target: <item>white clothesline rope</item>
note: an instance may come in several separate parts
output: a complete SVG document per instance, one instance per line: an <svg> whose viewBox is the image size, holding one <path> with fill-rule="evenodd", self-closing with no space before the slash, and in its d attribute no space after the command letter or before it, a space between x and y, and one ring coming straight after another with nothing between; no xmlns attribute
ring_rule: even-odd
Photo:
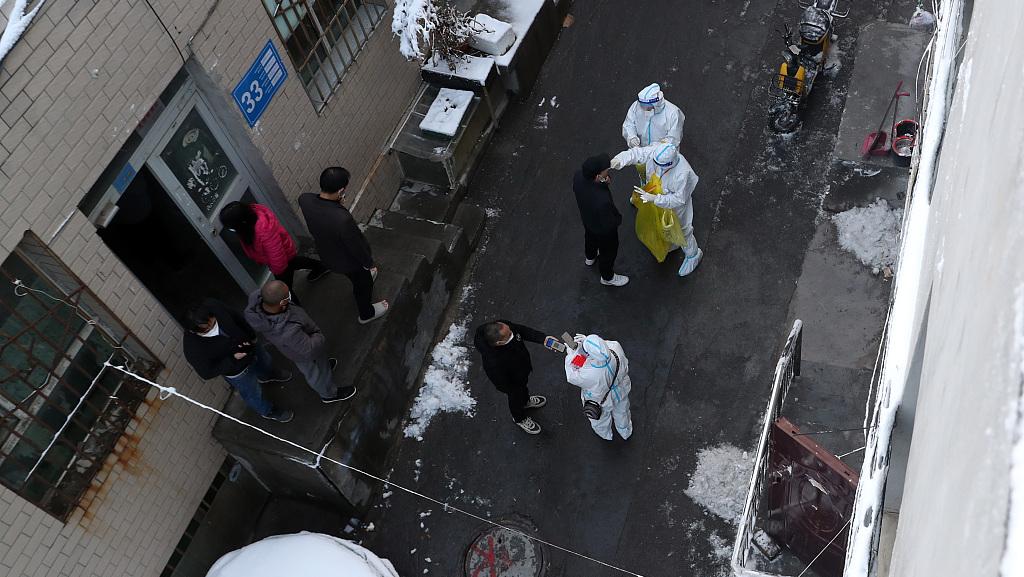
<svg viewBox="0 0 1024 577"><path fill-rule="evenodd" d="M422 493L395 483L390 480L324 455L327 445L318 452L276 435L205 404L179 392L176 388L162 385L135 373L126 367L112 364L108 361L104 363L104 368L109 367L159 390L159 396L163 401L172 396L177 397L200 408L290 446L316 458L312 464L302 463L315 469L323 460L329 462L440 506L446 511L455 512L492 526L517 534L525 538L627 575L643 577L641 574L633 572L526 533L518 529L504 525L441 501Z"/></svg>
<svg viewBox="0 0 1024 577"><path fill-rule="evenodd" d="M285 439L178 392L176 388L160 384L133 372L126 358L125 365L116 365L111 362L117 350L124 347L114 345L115 350L105 362L85 393L80 398L78 403L26 478L34 472L78 408L108 367L127 376L157 389L162 401L174 396L205 410L288 445L313 456L314 460L310 463L302 462L306 467L317 468L322 461L327 461L385 484L440 506L446 511L455 512L492 526L520 535L525 538L627 575L638 577L644 576L526 533L516 528L507 526L449 504L366 471L341 462L324 455L329 445L330 441L318 452L289 440ZM54 297L45 291L26 286L19 278L12 282L15 294L20 297L31 291L63 304L75 310L77 315L90 325L97 324L79 306L63 298ZM293 461L298 460L290 456Z"/></svg>

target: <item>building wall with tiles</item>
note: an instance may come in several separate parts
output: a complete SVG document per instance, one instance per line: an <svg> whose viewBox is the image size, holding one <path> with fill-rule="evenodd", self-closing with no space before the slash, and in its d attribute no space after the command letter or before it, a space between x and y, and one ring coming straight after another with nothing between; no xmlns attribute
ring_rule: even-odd
<svg viewBox="0 0 1024 577"><path fill-rule="evenodd" d="M362 218L391 202L401 176L396 163L382 152L420 84L415 66L401 58L390 32L390 9L321 113L313 107L261 3L243 0L48 0L24 35L0 65L0 258L5 259L28 230L38 235L166 366L158 379L203 402L220 407L229 392L223 381L201 381L180 355L181 328L101 240L94 227L76 207L166 85L190 57L222 91L218 97L230 104L230 93L268 39L272 39L287 63L289 76L254 129L249 129L239 112L223 121L241 127L290 204L300 192L317 190L318 173L326 166L342 164L353 172L350 201L359 198L353 211ZM0 488L0 574L16 576L154 576L160 573L225 455L210 436L214 415L175 399L161 401L153 390L68 522L60 522L5 488Z"/></svg>

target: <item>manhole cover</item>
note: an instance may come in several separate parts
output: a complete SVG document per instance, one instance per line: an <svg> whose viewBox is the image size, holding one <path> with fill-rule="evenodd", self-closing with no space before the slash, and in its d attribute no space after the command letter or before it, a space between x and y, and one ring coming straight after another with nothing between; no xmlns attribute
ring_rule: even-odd
<svg viewBox="0 0 1024 577"><path fill-rule="evenodd" d="M543 551L540 545L517 532L504 528L491 526L483 530L471 543L466 554L464 577L541 577L543 573ZM502 519L501 524L517 529L529 534L534 532L534 528L523 526L523 522L510 522Z"/></svg>

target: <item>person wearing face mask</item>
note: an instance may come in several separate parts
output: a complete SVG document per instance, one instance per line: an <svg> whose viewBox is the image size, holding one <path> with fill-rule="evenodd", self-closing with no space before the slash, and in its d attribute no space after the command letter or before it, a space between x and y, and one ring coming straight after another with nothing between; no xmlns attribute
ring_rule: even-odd
<svg viewBox="0 0 1024 577"><path fill-rule="evenodd" d="M291 379L291 374L286 372L273 373L269 353L257 341L257 335L242 315L219 301L208 299L200 304L190 307L182 320L184 328L183 341L184 356L199 376L206 380L222 377L238 392L247 405L264 418L284 423L293 420L293 411L280 409L263 397L261 383L285 382Z"/></svg>
<svg viewBox="0 0 1024 577"><path fill-rule="evenodd" d="M610 286L623 286L629 282L629 277L614 273L614 264L619 246L618 229L622 221L622 215L615 206L609 185L610 179L608 172L610 165L610 159L607 154L588 157L583 163L582 168L575 173L573 179L573 189L585 232L585 257L584 262L588 267L598 262L602 285Z"/></svg>
<svg viewBox="0 0 1024 577"><path fill-rule="evenodd" d="M593 430L600 437L609 441L613 440L613 427L624 440L629 439L633 431L629 398L631 383L627 358L620 344L616 341L606 340L595 334L575 336L576 347L566 349L565 368L567 381L581 389L581 399Z"/></svg>
<svg viewBox="0 0 1024 577"><path fill-rule="evenodd" d="M661 142L680 145L685 117L678 107L666 100L659 84L653 82L638 93L637 100L632 103L628 110L622 126L622 135L628 148L646 147Z"/></svg>
<svg viewBox="0 0 1024 577"><path fill-rule="evenodd" d="M325 335L302 307L292 302L292 294L287 284L278 280L272 280L250 295L244 316L249 325L296 365L308 384L320 397L325 404L346 400L354 396L357 389L353 386L339 387L333 379L332 373L338 363L337 359L327 357Z"/></svg>
<svg viewBox="0 0 1024 577"><path fill-rule="evenodd" d="M703 254L696 241L692 225L693 217L692 194L698 182L699 178L674 144L668 143L660 143L652 146L628 149L613 157L610 164L612 169L618 170L630 165L642 163L649 183L660 189L660 194L645 192L638 195L643 202L650 202L659 207L673 210L677 216L685 239L684 252L684 259L678 271L678 276L685 276L691 273L701 261ZM679 246L675 246L670 250L675 250Z"/></svg>
<svg viewBox="0 0 1024 577"><path fill-rule="evenodd" d="M529 352L524 342L544 343L548 339L555 341L554 337L547 337L540 331L505 320L496 320L477 326L474 337L474 344L481 355L484 372L497 389L507 396L508 404L514 422L526 433L533 435L541 433L541 426L526 414L527 410L538 409L546 405L546 398L538 395L529 395L528 380L533 368Z"/></svg>

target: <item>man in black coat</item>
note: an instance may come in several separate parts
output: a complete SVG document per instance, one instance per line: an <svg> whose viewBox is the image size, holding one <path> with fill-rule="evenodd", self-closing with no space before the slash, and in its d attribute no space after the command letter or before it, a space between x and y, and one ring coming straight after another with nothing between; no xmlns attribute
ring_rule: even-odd
<svg viewBox="0 0 1024 577"><path fill-rule="evenodd" d="M530 396L528 388L528 379L533 368L529 352L526 348L524 341L544 344L546 336L541 332L526 326L516 324L506 320L497 320L480 325L476 330L473 343L481 355L485 373L498 390L506 394L510 411L516 424L529 434L539 434L542 427L526 414L526 410L544 407L547 398L537 395Z"/></svg>
<svg viewBox="0 0 1024 577"><path fill-rule="evenodd" d="M342 203L350 177L349 171L340 167L329 167L323 171L320 177L320 194L304 193L299 196L298 203L317 248L321 262L332 270L348 277L353 285L353 292L359 313L359 323L364 324L386 315L389 305L385 299L372 304L373 284L378 270L374 267L370 245L347 208Z"/></svg>
<svg viewBox="0 0 1024 577"><path fill-rule="evenodd" d="M249 406L264 418L286 423L293 418L293 412L277 408L262 396L261 383L288 381L292 376L287 372L272 373L270 356L258 342L256 334L241 314L231 309L226 305L213 299L207 299L201 304L190 308L183 319L185 330L183 337L183 346L185 358L200 377L207 380L221 376L235 389Z"/></svg>
<svg viewBox="0 0 1024 577"><path fill-rule="evenodd" d="M573 188L585 231L585 263L588 267L598 260L602 284L608 286L622 286L628 283L629 277L614 273L614 264L618 248L618 228L622 221L622 217L614 203L609 185L610 179L608 172L610 165L610 159L606 153L585 159L581 169L574 174Z"/></svg>

